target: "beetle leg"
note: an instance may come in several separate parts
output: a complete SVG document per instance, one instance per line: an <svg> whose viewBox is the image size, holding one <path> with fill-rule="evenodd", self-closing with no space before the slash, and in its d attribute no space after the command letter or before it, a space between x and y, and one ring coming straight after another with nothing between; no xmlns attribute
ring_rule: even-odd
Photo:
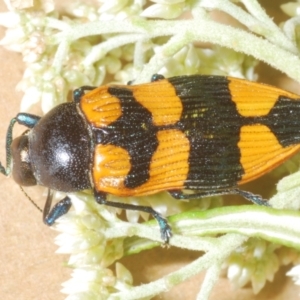
<svg viewBox="0 0 300 300"><path fill-rule="evenodd" d="M163 75L159 74L155 73L157 74L153 74L151 78L151 82L159 81L160 80L165 79L165 77Z"/></svg>
<svg viewBox="0 0 300 300"><path fill-rule="evenodd" d="M127 85L132 85L134 81L135 80L129 80L127 83Z"/></svg>
<svg viewBox="0 0 300 300"><path fill-rule="evenodd" d="M227 195L233 192L232 191L231 189L223 189L225 190L215 191L205 191L201 192L197 191L196 193L190 194L185 194L183 191L179 190L173 190L167 192L174 198L178 200L183 200L194 199L212 196L223 195Z"/></svg>
<svg viewBox="0 0 300 300"><path fill-rule="evenodd" d="M146 212L152 215L157 221L159 225L161 233L161 237L164 242L168 243L172 233L171 229L166 219L161 216L160 214L150 207L146 206L135 205L117 202L108 201L106 200L107 196L107 194L103 192L101 192L94 190L94 193L95 199L97 203L119 208L124 209L134 210Z"/></svg>
<svg viewBox="0 0 300 300"><path fill-rule="evenodd" d="M165 79L165 77L163 75L155 73L155 75L154 73L151 77L151 82L159 81L160 80ZM134 80L131 80L127 82L127 85L132 85L134 82Z"/></svg>
<svg viewBox="0 0 300 300"><path fill-rule="evenodd" d="M75 103L79 103L81 99L81 98L85 93L85 91L88 91L96 89L98 87L92 86L83 86L79 88L74 90L73 93L73 99Z"/></svg>
<svg viewBox="0 0 300 300"><path fill-rule="evenodd" d="M240 195L246 199L258 205L270 206L270 204L264 199L259 195L253 194L253 193L236 188L234 189L226 189L218 191L209 191L199 192L192 194L186 194L179 190L168 191L171 196L176 199L180 200L201 198L211 196L226 195L235 194Z"/></svg>
<svg viewBox="0 0 300 300"><path fill-rule="evenodd" d="M42 118L40 117L32 114L26 113L19 113L18 115L17 113L16 119L18 123L18 124L23 125L29 128L33 128L39 121Z"/></svg>
<svg viewBox="0 0 300 300"><path fill-rule="evenodd" d="M268 206L271 207L267 200L263 199L260 195L254 194L250 192L246 191L237 188L232 190L232 193L239 195L240 195L246 199L258 205Z"/></svg>
<svg viewBox="0 0 300 300"><path fill-rule="evenodd" d="M68 196L64 198L54 205L52 209L51 208L52 201L53 195L53 191L49 189L48 188L48 193L47 198L43 212L43 220L46 225L50 226L60 217L68 212L71 206L72 205L71 200Z"/></svg>

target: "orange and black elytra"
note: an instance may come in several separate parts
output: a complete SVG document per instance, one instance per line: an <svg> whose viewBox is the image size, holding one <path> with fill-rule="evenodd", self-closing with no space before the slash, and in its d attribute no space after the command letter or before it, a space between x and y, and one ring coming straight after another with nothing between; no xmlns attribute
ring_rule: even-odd
<svg viewBox="0 0 300 300"><path fill-rule="evenodd" d="M5 175L12 173L15 181L21 186L42 185L48 187L49 191L44 211L44 222L49 225L70 209L71 202L69 197L65 197L51 209L52 191L74 192L92 188L97 203L121 208L148 212L156 218L160 226L162 238L167 243L171 235L171 230L166 220L150 207L107 201L107 194L125 197L148 195L167 190L175 199L186 199L225 194L238 194L257 204L268 205L260 196L238 189L239 185L259 177L276 167L300 149L300 97L296 95L274 87L231 77L194 75L190 76L180 76L167 79L157 74L152 77L152 83L136 85L110 85L98 87L84 86L74 91L74 102L61 104L54 108L42 118L26 113L19 113L11 122L8 129L6 141L6 168L0 164L0 171ZM12 138L13 127L16 122L29 128L26 133L15 139ZM194 190L193 194L186 194L181 190Z"/></svg>

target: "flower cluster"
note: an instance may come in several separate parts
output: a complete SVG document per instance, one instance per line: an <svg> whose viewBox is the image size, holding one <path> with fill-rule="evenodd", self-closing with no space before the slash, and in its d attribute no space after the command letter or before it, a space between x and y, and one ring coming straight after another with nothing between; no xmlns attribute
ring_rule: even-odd
<svg viewBox="0 0 300 300"><path fill-rule="evenodd" d="M85 85L98 86L113 75L116 82L125 83L135 79L140 69L145 63L150 61L152 56L163 51L163 47L168 39L164 38L149 39L139 42L138 36L126 35L105 34L90 38L88 32L86 37L72 41L67 47L66 53L59 58L59 34L77 24L83 24L88 21L118 19L143 18L150 15L153 17L168 14L169 18L174 18L173 14L186 6L185 1L155 1L158 3L143 9L146 1L101 1L99 8L84 4L73 6L67 9L70 17L63 17L53 10L25 11L13 11L1 14L0 24L8 28L5 37L0 41L0 45L4 46L8 49L22 53L26 68L22 80L17 87L25 93L20 106L22 111L28 111L33 105L40 103L44 112L48 111L54 106L65 101L70 90ZM189 42L170 57L165 57L163 67L155 71L168 76L201 73L213 74L224 74L251 79L255 79L253 72L255 64L254 60L234 51L212 46L202 49Z"/></svg>
<svg viewBox="0 0 300 300"><path fill-rule="evenodd" d="M159 73L168 77L177 75L206 74L228 75L253 80L257 77L255 70L257 59L263 61L300 81L299 61L299 1L287 3L281 9L291 17L279 28L256 1L213 1L207 0L194 1L180 0L97 0L94 5L83 3L69 6L65 15L59 14L55 9L54 1L49 0L31 1L7 1L9 12L0 14L0 25L7 27L5 38L0 41L0 45L21 53L25 66L24 76L17 87L25 93L21 103L21 111L29 111L33 105L40 104L44 113L54 106L67 100L70 90L86 85L97 86L107 82L126 83L131 80L138 82L149 81L152 74ZM59 246L59 252L71 254L69 265L75 268L72 279L64 285L63 291L70 295L70 299L92 299L101 294L105 300L111 293L132 289L132 278L129 271L117 262L115 274L108 268L124 255L124 237L133 235L141 228L127 227L115 215L120 211L99 206L91 196L80 194L71 198L75 210L59 220L56 229L61 232L56 241ZM251 239L232 254L225 264L228 269L228 277L239 288L251 281L255 293L260 291L267 280L271 281L279 266L288 262L296 262L299 253L284 251L280 246L256 239ZM201 210L220 205L220 199L183 202L173 200L165 193L150 197L121 199L127 203L151 206L163 215L170 215L196 209ZM219 23L214 20L214 11L226 13L242 25L237 28ZM127 219L131 222L136 222L141 218L147 220L148 214L127 210ZM210 276L205 287L208 294L216 279ZM218 244L211 243L211 253L217 253ZM294 192L290 198L293 203L299 198ZM296 267L289 275L294 276L298 272ZM211 259L218 262L218 253Z"/></svg>
<svg viewBox="0 0 300 300"><path fill-rule="evenodd" d="M128 289L132 284L132 278L130 273L124 266L119 263L116 264L116 275L107 267L123 256L123 241L121 238L117 239L111 239L106 235L106 231L109 226L118 222L113 214L107 214L103 206L98 206L89 194L82 194L72 198L72 202L75 209L67 215L59 219L56 225L55 229L62 233L56 237L56 243L59 247L57 252L70 254L68 265L74 269L72 277L68 282L64 283L62 292L69 294L71 298L76 296L79 299L88 299L94 295L101 294L104 300L110 293L124 289Z"/></svg>
<svg viewBox="0 0 300 300"><path fill-rule="evenodd" d="M273 281L274 275L278 270L279 266L279 260L275 252L280 246L268 243L262 240L255 239L251 239L233 253L231 255L226 264L228 268L227 275L236 288L244 287L247 283L251 282L255 294L257 294L264 286L267 280L269 281Z"/></svg>
<svg viewBox="0 0 300 300"><path fill-rule="evenodd" d="M227 278L231 281L235 288L240 288L245 286L250 283L251 283L253 290L255 294L259 293L267 281L272 282L276 273L280 267L280 266L299 263L299 251L294 249L285 247L275 244L271 244L263 240L255 238L251 238L244 244L233 252L224 264L223 267L227 269ZM286 275L293 277L295 282L299 283L300 274L299 271L299 265L291 269Z"/></svg>

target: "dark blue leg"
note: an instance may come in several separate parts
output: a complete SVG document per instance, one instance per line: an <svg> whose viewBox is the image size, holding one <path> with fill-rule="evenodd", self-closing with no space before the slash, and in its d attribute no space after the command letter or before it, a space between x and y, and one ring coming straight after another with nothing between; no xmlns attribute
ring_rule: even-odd
<svg viewBox="0 0 300 300"><path fill-rule="evenodd" d="M56 220L60 217L68 212L72 205L71 201L69 197L66 197L61 200L51 208L53 194L52 190L48 189L48 193L47 198L43 212L43 220L45 224L49 226L53 225Z"/></svg>
<svg viewBox="0 0 300 300"><path fill-rule="evenodd" d="M152 215L157 221L160 227L161 234L162 240L166 243L168 243L170 238L172 234L171 229L166 219L163 218L160 214L150 207L146 206L142 206L123 203L117 202L108 201L106 200L107 196L107 194L102 192L94 191L94 193L95 199L97 203L106 205L119 208L133 210L141 211L146 212Z"/></svg>
<svg viewBox="0 0 300 300"><path fill-rule="evenodd" d="M75 103L79 103L81 99L81 98L85 93L85 91L88 91L96 89L98 87L90 86L83 86L79 88L74 90L73 93L73 100Z"/></svg>
<svg viewBox="0 0 300 300"><path fill-rule="evenodd" d="M264 199L259 195L256 195L250 192L241 190L237 188L233 188L235 189L226 189L218 191L208 191L198 192L198 191L193 194L186 194L184 193L180 190L168 191L172 197L179 200L183 200L194 199L212 196L236 194L241 196L250 201L258 205L270 206L270 204Z"/></svg>

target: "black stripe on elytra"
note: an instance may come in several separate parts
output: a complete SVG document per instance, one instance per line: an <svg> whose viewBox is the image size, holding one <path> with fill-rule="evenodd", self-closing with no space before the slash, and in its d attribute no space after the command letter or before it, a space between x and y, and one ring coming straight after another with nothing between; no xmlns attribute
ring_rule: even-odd
<svg viewBox="0 0 300 300"><path fill-rule="evenodd" d="M146 182L149 178L150 165L152 157L158 146L158 141L156 136L157 130L152 121L152 114L135 99L131 90L123 87L109 87L108 92L113 96L119 98L121 105L122 115L114 122L104 128L93 128L94 139L96 144L108 144L123 148L129 152L131 168L124 182L125 186L128 188L134 188L139 186Z"/></svg>
<svg viewBox="0 0 300 300"><path fill-rule="evenodd" d="M267 126L272 132L275 136L282 147L286 147L300 142L300 99L296 100L283 96L279 96L277 101L273 107L267 115L259 117L248 117L246 121L248 125L249 124L261 124Z"/></svg>
<svg viewBox="0 0 300 300"><path fill-rule="evenodd" d="M221 189L233 187L240 181L244 173L243 167L240 163L240 150L238 146L241 127L245 125L260 124L268 126L283 147L298 143L300 139L300 102L281 96L270 111L268 115L259 117L244 117L240 115L235 104L231 99L228 78L220 76L208 76L194 75L169 78L169 82L174 86L176 93L182 102L183 108L181 119L173 126L153 126L151 113L135 99L131 90L123 87L109 87L108 92L120 100L122 113L120 118L105 128L93 128L95 144L110 144L126 149L130 156L131 169L125 181L125 186L129 188L136 188L149 180L149 171L152 157L158 146L158 141L156 135L158 130L171 129L177 129L182 131L190 141L189 170L185 184L185 188L202 190Z"/></svg>
<svg viewBox="0 0 300 300"><path fill-rule="evenodd" d="M186 189L202 189L206 190L231 187L235 186L244 173L243 167L240 163L240 150L238 146L241 125L243 125L244 119L238 112L235 104L231 99L230 91L228 85L229 81L226 77L216 76L205 76L195 75L193 76L168 78L182 102L183 110L180 120L177 124L178 128L184 132L190 143L189 166L189 170L185 185Z"/></svg>

